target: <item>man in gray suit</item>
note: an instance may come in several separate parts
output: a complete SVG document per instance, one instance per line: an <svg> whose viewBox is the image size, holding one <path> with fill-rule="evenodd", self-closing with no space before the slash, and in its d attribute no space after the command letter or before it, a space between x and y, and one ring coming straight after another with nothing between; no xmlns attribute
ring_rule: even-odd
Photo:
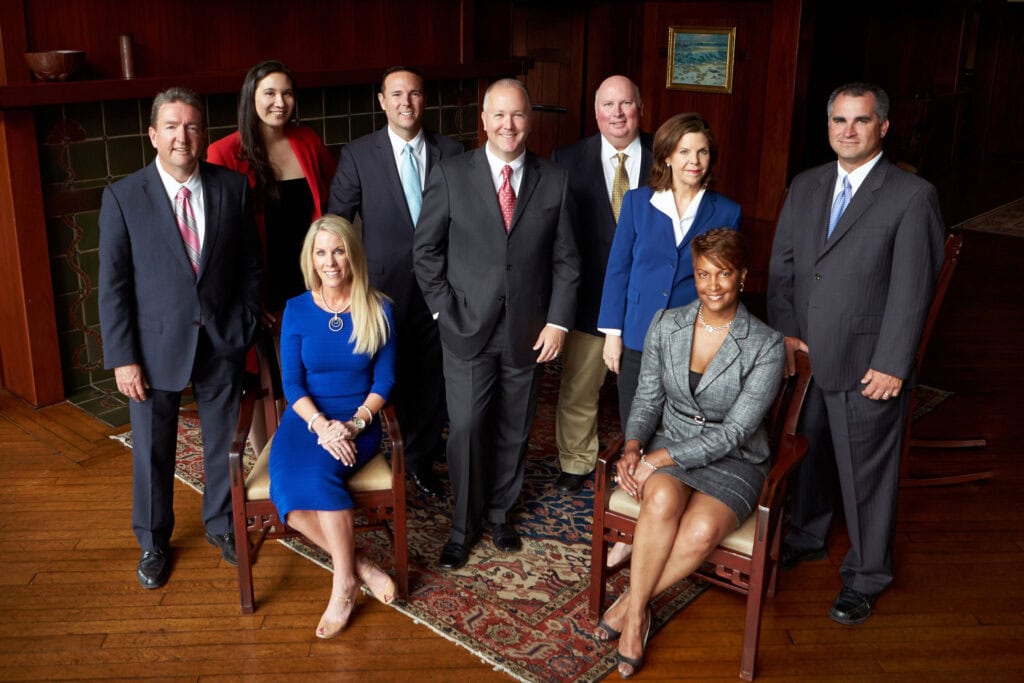
<svg viewBox="0 0 1024 683"><path fill-rule="evenodd" d="M652 136L639 130L639 121L643 108L638 88L629 78L616 75L603 80L595 95L595 114L599 133L553 153L552 160L567 170L575 213L573 220L582 269L575 325L566 340L556 418L556 439L562 471L555 484L556 490L568 494L577 492L595 467L598 454L597 421L599 394L608 370L603 359L604 335L596 328L605 273L623 195L649 179L652 158Z"/></svg>
<svg viewBox="0 0 1024 683"><path fill-rule="evenodd" d="M852 546L840 570L843 586L830 611L830 618L842 624L860 624L869 617L876 597L892 580L891 551L901 447L910 394L906 387L914 378L914 357L943 257L943 226L933 185L894 166L881 155L882 140L888 129L888 96L879 86L854 82L836 89L828 101L828 135L839 160L800 174L793 181L777 225L771 259L768 298L769 322L786 336L788 369L795 349L808 351L814 376L805 406L803 429L812 446L799 471L795 503L791 510L791 529L781 553L784 568L804 560L824 557L837 478Z"/></svg>
<svg viewBox="0 0 1024 683"><path fill-rule="evenodd" d="M414 230L420 213L423 186L433 167L443 158L463 153L463 144L423 128L424 93L422 75L411 67L395 66L384 72L378 99L389 123L383 128L344 146L332 185L327 211L353 220L357 213L361 216L370 283L392 298L396 333L396 387L392 397L403 433L408 477L428 496L442 496L443 488L433 469L434 458L443 452L442 432L445 419L441 349L437 326L427 308L413 272L412 249Z"/></svg>
<svg viewBox="0 0 1024 683"><path fill-rule="evenodd" d="M439 565L450 570L464 565L484 523L492 524L492 540L499 550L510 552L521 549L521 541L509 515L522 486L527 444L535 410L541 365L558 356L575 313L580 262L571 227L567 172L525 151L531 116L528 92L520 82L507 78L490 85L484 97L482 119L488 140L483 148L440 162L429 178L414 241L415 271L429 308L437 315L443 352L450 429L447 451L454 507L449 540L440 554Z"/></svg>
<svg viewBox="0 0 1024 683"><path fill-rule="evenodd" d="M113 369L118 388L129 399L133 442L133 528L142 550L136 577L145 588L158 588L166 582L171 570L170 543L174 523L173 486L180 393L190 382L201 420L205 474L203 513L207 541L220 549L224 560L236 565L235 540L232 532L228 454L239 407L241 374L260 316L261 249L250 211L248 183L244 175L198 160L206 137L201 104L195 93L183 88L172 88L157 95L152 106L149 136L158 156L151 165L105 188L100 213L99 307L105 367Z"/></svg>

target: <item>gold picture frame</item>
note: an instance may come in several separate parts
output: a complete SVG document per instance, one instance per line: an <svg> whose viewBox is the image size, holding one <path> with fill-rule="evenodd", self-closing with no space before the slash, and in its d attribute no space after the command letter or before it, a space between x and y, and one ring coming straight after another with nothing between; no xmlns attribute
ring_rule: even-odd
<svg viewBox="0 0 1024 683"><path fill-rule="evenodd" d="M732 94L736 27L669 26L668 35L668 54L666 84L667 89Z"/></svg>

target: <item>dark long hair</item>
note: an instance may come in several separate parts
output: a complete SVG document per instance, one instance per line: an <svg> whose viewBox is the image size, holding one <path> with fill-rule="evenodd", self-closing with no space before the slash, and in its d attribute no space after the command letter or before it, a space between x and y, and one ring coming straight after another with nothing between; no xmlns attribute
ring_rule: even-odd
<svg viewBox="0 0 1024 683"><path fill-rule="evenodd" d="M266 60L255 65L247 73L240 92L238 107L238 128L241 140L240 158L248 162L255 179L254 193L256 202L261 204L268 200L275 202L280 198L275 180L273 168L269 160L260 129L261 122L257 114L254 100L257 84L270 74L281 73L289 78L294 92L295 80L289 68L280 61Z"/></svg>

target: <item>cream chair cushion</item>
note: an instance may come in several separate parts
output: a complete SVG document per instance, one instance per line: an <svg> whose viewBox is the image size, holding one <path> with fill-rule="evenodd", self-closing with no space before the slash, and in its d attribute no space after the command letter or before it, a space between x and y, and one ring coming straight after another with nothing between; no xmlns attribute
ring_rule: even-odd
<svg viewBox="0 0 1024 683"><path fill-rule="evenodd" d="M740 526L723 540L720 545L736 552L747 555L751 555L753 551L756 522L756 510ZM640 508L640 503L621 488L616 488L611 495L608 506L608 510L635 520L639 516Z"/></svg>
<svg viewBox="0 0 1024 683"><path fill-rule="evenodd" d="M391 468L382 451L376 454L373 459L360 469L348 482L348 488L350 492L362 492L384 490L392 488ZM248 500L260 500L269 498L270 479L268 465L271 446L273 438L271 437L257 459L246 480L246 496Z"/></svg>

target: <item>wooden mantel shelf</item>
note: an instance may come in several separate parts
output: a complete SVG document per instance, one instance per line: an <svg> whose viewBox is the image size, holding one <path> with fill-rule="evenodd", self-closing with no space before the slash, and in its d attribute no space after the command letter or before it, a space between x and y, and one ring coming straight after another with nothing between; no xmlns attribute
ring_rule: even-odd
<svg viewBox="0 0 1024 683"><path fill-rule="evenodd" d="M241 85L245 73L232 71L213 73L199 73L187 75L142 77L131 79L108 79L24 84L0 86L0 109L19 109L58 104L147 98L168 87L177 85L189 87L200 93L235 92ZM514 57L509 59L465 64L428 66L419 68L427 81L464 78L491 78L497 76L523 74L531 65L528 57ZM296 81L304 88L374 83L380 78L381 69L355 69L351 70L328 70L295 72Z"/></svg>

